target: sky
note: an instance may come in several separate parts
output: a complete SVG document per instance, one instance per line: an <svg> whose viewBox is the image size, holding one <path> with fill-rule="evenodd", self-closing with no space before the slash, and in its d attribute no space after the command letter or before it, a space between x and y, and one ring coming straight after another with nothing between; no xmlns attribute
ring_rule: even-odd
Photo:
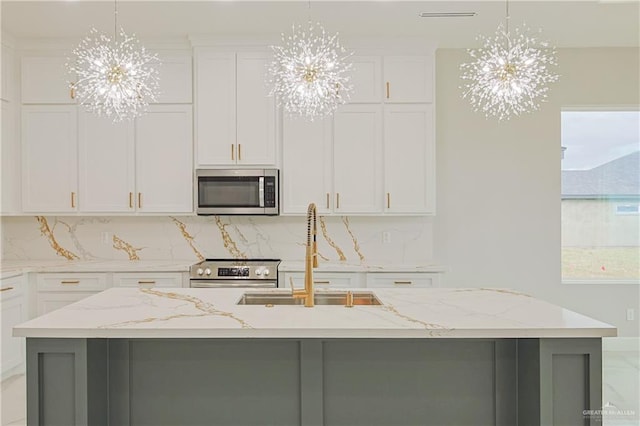
<svg viewBox="0 0 640 426"><path fill-rule="evenodd" d="M636 151L640 150L640 110L634 111L562 111L561 135L561 145L566 148L562 162L562 170L587 170Z"/></svg>

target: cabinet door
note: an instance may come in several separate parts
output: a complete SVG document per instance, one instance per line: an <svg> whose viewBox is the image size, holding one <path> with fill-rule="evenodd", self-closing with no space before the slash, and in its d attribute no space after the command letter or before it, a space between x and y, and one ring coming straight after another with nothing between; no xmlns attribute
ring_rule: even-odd
<svg viewBox="0 0 640 426"><path fill-rule="evenodd" d="M315 202L319 214L325 214L331 211L331 181L331 136L332 130L331 119L317 120L312 122L293 118L283 118L283 169L281 175L282 214L306 214L309 203Z"/></svg>
<svg viewBox="0 0 640 426"><path fill-rule="evenodd" d="M366 277L366 286L370 288L412 288L437 287L439 280L439 274L435 273L400 273L388 272L386 273L368 273Z"/></svg>
<svg viewBox="0 0 640 426"><path fill-rule="evenodd" d="M47 106L23 106L22 112L23 168L22 172L23 196L23 212L71 212L77 210L77 115L76 106L49 105Z"/></svg>
<svg viewBox="0 0 640 426"><path fill-rule="evenodd" d="M314 289L330 289L353 288L363 287L364 285L363 274L356 272L332 272L314 271L313 274ZM284 283L282 283L281 287L290 288L290 282L293 282L295 288L304 288L304 272L286 272L284 275Z"/></svg>
<svg viewBox="0 0 640 426"><path fill-rule="evenodd" d="M16 83L15 76L15 59L14 50L3 44L1 46L1 76L2 76L0 92L0 99L8 101L15 101L15 89L14 87Z"/></svg>
<svg viewBox="0 0 640 426"><path fill-rule="evenodd" d="M236 70L235 53L222 53L203 51L196 51L196 109L195 132L197 151L197 165L203 166L236 164Z"/></svg>
<svg viewBox="0 0 640 426"><path fill-rule="evenodd" d="M400 105L386 106L384 120L384 144L385 212L392 213L435 213L435 159L433 109L432 105Z"/></svg>
<svg viewBox="0 0 640 426"><path fill-rule="evenodd" d="M431 56L384 56L384 66L385 98L385 102L390 103L400 102L398 103L433 102L433 62Z"/></svg>
<svg viewBox="0 0 640 426"><path fill-rule="evenodd" d="M15 277L7 279L3 279L0 288L0 317L1 339L0 354L2 379L8 371L21 365L24 358L24 338L12 337L12 331L13 327L23 322L27 319L27 307L26 300L24 295L22 277Z"/></svg>
<svg viewBox="0 0 640 426"><path fill-rule="evenodd" d="M381 101L381 58L378 56L353 56L352 78L351 81L353 85L353 93L350 98L349 103L372 103Z"/></svg>
<svg viewBox="0 0 640 426"><path fill-rule="evenodd" d="M139 212L161 212L165 213L193 211L193 200L192 111L191 105L155 105L150 107L147 113L135 121L135 152L137 200L137 208Z"/></svg>
<svg viewBox="0 0 640 426"><path fill-rule="evenodd" d="M275 120L275 100L273 96L269 96L269 91L265 81L265 75L269 57L267 53L237 53L237 112L237 163L249 165L276 165Z"/></svg>
<svg viewBox="0 0 640 426"><path fill-rule="evenodd" d="M183 52L159 51L157 54L161 63L158 67L159 77L159 94L156 99L156 103L192 103L192 59L190 51Z"/></svg>
<svg viewBox="0 0 640 426"><path fill-rule="evenodd" d="M16 107L14 103L8 102L4 100L0 101L2 110L1 145L0 153L1 157L0 181L1 185L1 213L15 213L20 212L21 206L21 178L20 157L21 145L16 130Z"/></svg>
<svg viewBox="0 0 640 426"><path fill-rule="evenodd" d="M66 57L62 56L23 56L21 62L21 95L23 104L72 104L76 103L71 91L69 82L76 79L67 72L65 65L67 61Z"/></svg>
<svg viewBox="0 0 640 426"><path fill-rule="evenodd" d="M79 188L80 198L79 209L83 212L121 212L134 211L134 162L133 123L128 121L117 123L106 117L101 117L85 111L79 111Z"/></svg>
<svg viewBox="0 0 640 426"><path fill-rule="evenodd" d="M381 177L381 164L382 118L381 105L347 105L340 108L334 115L333 159L334 171L334 211L341 214L366 213L375 213L382 211L380 196L382 186Z"/></svg>
<svg viewBox="0 0 640 426"><path fill-rule="evenodd" d="M63 292L59 293L41 292L36 295L36 301L37 317L58 309L98 293L99 292Z"/></svg>

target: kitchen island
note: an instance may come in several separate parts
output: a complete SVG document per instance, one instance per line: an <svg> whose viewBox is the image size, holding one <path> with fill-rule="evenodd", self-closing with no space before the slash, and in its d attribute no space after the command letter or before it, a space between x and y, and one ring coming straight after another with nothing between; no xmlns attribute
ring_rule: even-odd
<svg viewBox="0 0 640 426"><path fill-rule="evenodd" d="M601 409L601 337L617 335L615 327L508 289L376 289L374 293L382 305L329 305L310 308L293 305L238 305L247 289L145 289L113 288L15 327L14 335L27 337L27 398L28 424L163 425L520 425L585 424L584 410ZM586 420L596 425L596 417Z"/></svg>

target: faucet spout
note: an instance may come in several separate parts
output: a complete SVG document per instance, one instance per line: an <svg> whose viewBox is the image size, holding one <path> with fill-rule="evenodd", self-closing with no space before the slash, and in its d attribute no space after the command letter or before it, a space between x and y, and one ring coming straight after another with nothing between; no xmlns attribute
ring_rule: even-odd
<svg viewBox="0 0 640 426"><path fill-rule="evenodd" d="M317 252L317 242L316 238L317 234L317 219L316 206L314 203L310 203L307 212L307 234L305 258L304 291L293 291L293 296L299 298L304 298L305 300L304 307L314 307L315 303L314 298L313 268L318 267Z"/></svg>

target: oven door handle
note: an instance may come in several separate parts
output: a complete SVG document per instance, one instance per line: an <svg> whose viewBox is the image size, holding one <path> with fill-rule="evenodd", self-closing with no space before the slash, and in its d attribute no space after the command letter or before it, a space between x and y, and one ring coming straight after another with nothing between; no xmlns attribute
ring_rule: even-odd
<svg viewBox="0 0 640 426"><path fill-rule="evenodd" d="M277 281L239 280L190 280L190 287L195 288L277 288Z"/></svg>
<svg viewBox="0 0 640 426"><path fill-rule="evenodd" d="M260 176L262 177L259 177L259 207L265 207L265 181L264 176Z"/></svg>

